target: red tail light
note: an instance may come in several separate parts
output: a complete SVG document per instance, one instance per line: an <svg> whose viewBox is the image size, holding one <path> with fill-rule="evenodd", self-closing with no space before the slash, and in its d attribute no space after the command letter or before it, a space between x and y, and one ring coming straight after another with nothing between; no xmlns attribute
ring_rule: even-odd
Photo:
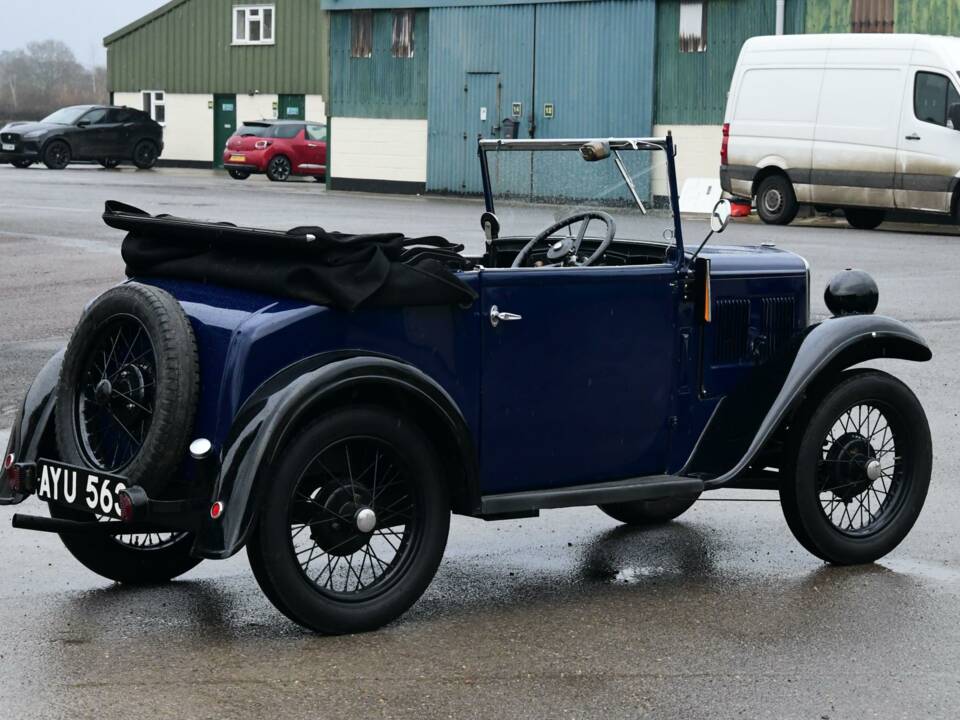
<svg viewBox="0 0 960 720"><path fill-rule="evenodd" d="M722 127L722 138L721 153L720 153L722 165L728 165L728 152L729 130L729 123L724 123Z"/></svg>

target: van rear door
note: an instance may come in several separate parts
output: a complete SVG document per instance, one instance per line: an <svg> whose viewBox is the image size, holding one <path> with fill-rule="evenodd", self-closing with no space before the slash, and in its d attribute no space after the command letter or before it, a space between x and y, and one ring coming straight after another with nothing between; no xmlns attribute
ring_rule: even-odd
<svg viewBox="0 0 960 720"><path fill-rule="evenodd" d="M845 49L830 51L821 91L815 135L811 176L813 202L830 206L869 206L889 208L894 207L894 182L899 118L906 68L872 57L878 53L860 49L856 55Z"/></svg>
<svg viewBox="0 0 960 720"><path fill-rule="evenodd" d="M928 67L912 67L905 91L898 143L895 201L898 208L949 213L960 167L960 96L954 79L946 71Z"/></svg>

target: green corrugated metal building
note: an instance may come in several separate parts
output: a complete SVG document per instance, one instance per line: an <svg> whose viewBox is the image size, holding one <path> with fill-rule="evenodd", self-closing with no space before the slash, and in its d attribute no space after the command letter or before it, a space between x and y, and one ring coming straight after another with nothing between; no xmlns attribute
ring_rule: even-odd
<svg viewBox="0 0 960 720"><path fill-rule="evenodd" d="M325 121L328 73L328 14L322 11L319 0L174 0L106 37L109 89L115 103L146 109L165 124L165 159L169 162L207 166L220 163L225 140L241 121L275 116Z"/></svg>

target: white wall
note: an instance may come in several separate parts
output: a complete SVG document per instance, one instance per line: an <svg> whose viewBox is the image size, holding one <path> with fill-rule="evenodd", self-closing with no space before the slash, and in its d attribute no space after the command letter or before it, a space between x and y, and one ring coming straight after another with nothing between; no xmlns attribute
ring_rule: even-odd
<svg viewBox="0 0 960 720"><path fill-rule="evenodd" d="M722 127L718 125L653 125L653 135L657 137L665 136L668 131L672 132L674 142L677 148L676 163L678 179L678 192L682 190L684 181L691 177L716 179L719 184L720 153L722 137ZM653 195L665 196L669 195L666 167L662 162L654 170L652 181Z"/></svg>
<svg viewBox="0 0 960 720"><path fill-rule="evenodd" d="M278 96L274 94L260 94L254 95L236 94L237 126L246 121L276 118L277 114L274 105L278 100Z"/></svg>
<svg viewBox="0 0 960 720"><path fill-rule="evenodd" d="M177 94L165 93L164 149L161 159L212 162L213 158L213 111L209 106L214 96L203 94ZM114 96L114 104L143 109L142 93L116 92Z"/></svg>
<svg viewBox="0 0 960 720"><path fill-rule="evenodd" d="M320 95L305 95L305 119L309 121L318 122L325 122L326 118L326 110L324 98Z"/></svg>
<svg viewBox="0 0 960 720"><path fill-rule="evenodd" d="M344 178L414 182L426 182L427 162L427 121L423 119L390 119L335 117L331 119L330 135L331 169L333 177Z"/></svg>

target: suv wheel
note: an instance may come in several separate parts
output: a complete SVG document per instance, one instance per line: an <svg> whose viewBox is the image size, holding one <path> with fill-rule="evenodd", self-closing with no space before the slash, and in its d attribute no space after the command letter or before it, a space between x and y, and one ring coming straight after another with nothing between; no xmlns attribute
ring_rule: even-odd
<svg viewBox="0 0 960 720"><path fill-rule="evenodd" d="M266 173L269 180L277 182L282 182L287 180L290 176L292 172L292 167L289 159L282 155L278 155L271 159L268 165Z"/></svg>
<svg viewBox="0 0 960 720"><path fill-rule="evenodd" d="M759 215L766 224L784 225L789 224L795 218L799 208L792 184L784 174L774 174L763 179L759 185L756 196L756 206Z"/></svg>
<svg viewBox="0 0 960 720"><path fill-rule="evenodd" d="M60 170L65 168L69 165L71 158L71 153L70 148L67 143L61 140L55 140L47 145L43 153L43 163L50 169Z"/></svg>
<svg viewBox="0 0 960 720"><path fill-rule="evenodd" d="M159 156L158 148L154 142L150 140L142 140L135 146L133 157L133 161L136 167L144 170L153 168L155 166Z"/></svg>
<svg viewBox="0 0 960 720"><path fill-rule="evenodd" d="M109 158L103 158L98 161L101 166L107 169L113 169L118 167L120 163L119 159Z"/></svg>
<svg viewBox="0 0 960 720"><path fill-rule="evenodd" d="M301 625L328 635L374 630L403 614L422 594L431 581L442 558L449 530L450 506L439 460L426 435L406 418L374 406L358 406L335 411L306 428L284 449L247 550L252 570L264 593L280 611Z"/></svg>
<svg viewBox="0 0 960 720"><path fill-rule="evenodd" d="M10 163L16 168L21 169L25 169L30 167L33 163L29 160L17 160Z"/></svg>
<svg viewBox="0 0 960 720"><path fill-rule="evenodd" d="M853 227L858 229L871 230L879 226L885 220L885 211L876 209L856 208L845 208L844 213L848 223Z"/></svg>

